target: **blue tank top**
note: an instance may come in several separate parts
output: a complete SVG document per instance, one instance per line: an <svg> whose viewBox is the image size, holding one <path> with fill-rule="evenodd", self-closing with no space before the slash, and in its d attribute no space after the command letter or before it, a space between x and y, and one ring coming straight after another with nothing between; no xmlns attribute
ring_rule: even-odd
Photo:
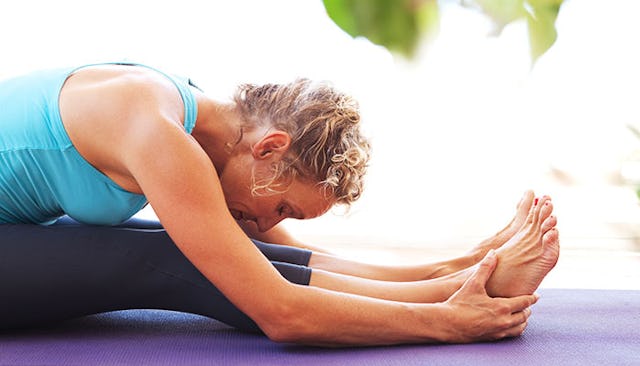
<svg viewBox="0 0 640 366"><path fill-rule="evenodd" d="M0 82L0 223L27 223L50 224L64 214L84 223L102 225L114 225L128 219L147 204L145 196L126 191L87 162L74 147L62 123L58 101L62 85L71 74L82 67L41 71ZM197 104L188 82L153 69L173 81L181 95L185 110L184 127L189 135L194 128L197 115Z"/></svg>

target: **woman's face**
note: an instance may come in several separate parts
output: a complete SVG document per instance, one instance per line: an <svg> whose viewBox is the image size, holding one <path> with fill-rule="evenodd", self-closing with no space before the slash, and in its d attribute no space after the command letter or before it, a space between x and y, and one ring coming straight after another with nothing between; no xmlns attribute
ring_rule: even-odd
<svg viewBox="0 0 640 366"><path fill-rule="evenodd" d="M318 217L327 212L334 205L334 200L326 195L325 191L315 184L297 179L293 180L287 187L276 187L277 193L269 192L265 193L259 192L258 196L252 193L252 170L259 177L261 165L270 164L269 161L245 161L245 165L236 160L222 172L220 178L227 206L234 219L250 222L256 225L259 232L265 232L273 227L285 218L306 219ZM255 164L256 170L252 169L251 164Z"/></svg>
<svg viewBox="0 0 640 366"><path fill-rule="evenodd" d="M281 131L270 129L266 132L254 131L254 136L250 133L245 134L245 138L254 143L248 144L251 148L230 157L220 175L220 180L228 209L235 219L254 223L260 232L265 232L286 218L306 219L318 217L328 211L335 202L332 197L328 197L323 189L316 184L301 180L295 179L287 187L272 187L277 192L258 192L258 195L252 193L254 179L258 181L269 177L272 172L272 166L280 160L286 152L290 145L290 139L289 135Z"/></svg>

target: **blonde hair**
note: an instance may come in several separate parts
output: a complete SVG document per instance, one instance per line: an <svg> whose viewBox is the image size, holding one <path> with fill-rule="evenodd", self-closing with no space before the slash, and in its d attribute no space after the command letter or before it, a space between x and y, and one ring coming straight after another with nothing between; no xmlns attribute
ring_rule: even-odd
<svg viewBox="0 0 640 366"><path fill-rule="evenodd" d="M291 137L291 146L281 161L273 167L273 175L253 188L269 189L275 184L281 185L282 180L290 181L297 177L317 183L340 204L350 205L361 196L363 189L363 181L370 157L370 144L360 131L360 116L358 103L348 95L337 90L326 82L315 82L302 78L287 84L272 84L260 85L246 84L239 86L234 96L235 103L248 128L267 125L288 133Z"/></svg>

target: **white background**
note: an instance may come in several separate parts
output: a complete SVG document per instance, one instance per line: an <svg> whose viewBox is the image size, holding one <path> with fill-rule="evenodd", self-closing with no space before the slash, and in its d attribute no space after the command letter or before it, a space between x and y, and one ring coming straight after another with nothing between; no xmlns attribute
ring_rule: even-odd
<svg viewBox="0 0 640 366"><path fill-rule="evenodd" d="M367 133L373 139L374 153L366 196L345 216L333 215L306 223L290 223L292 230L311 239L348 241L363 237L381 244L435 244L447 239L454 242L491 233L507 221L525 188L552 194L565 238L608 235L612 227L622 235L635 235L634 226L639 217L632 188L617 185L621 164L640 147L640 142L627 131L626 124L640 125L640 54L638 50L640 2L629 0L566 0L557 22L559 37L555 46L532 67L529 58L525 23L512 24L497 38L488 37L492 27L485 17L452 1L444 5L439 37L422 50L420 59L413 62L394 59L390 54L362 39L354 40L336 27L326 15L320 0L152 1L114 0L109 1L25 0L0 3L0 78L36 69L98 61L125 60L142 62L193 78L205 91L218 96L229 95L237 83L287 81L299 76L331 80L339 87L355 95L360 102Z"/></svg>

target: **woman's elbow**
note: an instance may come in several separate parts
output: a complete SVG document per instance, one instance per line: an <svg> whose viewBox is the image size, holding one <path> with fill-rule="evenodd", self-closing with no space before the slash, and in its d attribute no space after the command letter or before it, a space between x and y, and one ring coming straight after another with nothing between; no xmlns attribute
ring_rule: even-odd
<svg viewBox="0 0 640 366"><path fill-rule="evenodd" d="M307 311L302 310L292 304L279 304L270 314L266 314L262 321L256 321L261 329L270 340L279 343L300 343L313 338L314 328L313 321L313 317L309 317Z"/></svg>
<svg viewBox="0 0 640 366"><path fill-rule="evenodd" d="M298 343L299 338L291 328L284 325L272 325L263 330L266 336L272 341L278 343Z"/></svg>

